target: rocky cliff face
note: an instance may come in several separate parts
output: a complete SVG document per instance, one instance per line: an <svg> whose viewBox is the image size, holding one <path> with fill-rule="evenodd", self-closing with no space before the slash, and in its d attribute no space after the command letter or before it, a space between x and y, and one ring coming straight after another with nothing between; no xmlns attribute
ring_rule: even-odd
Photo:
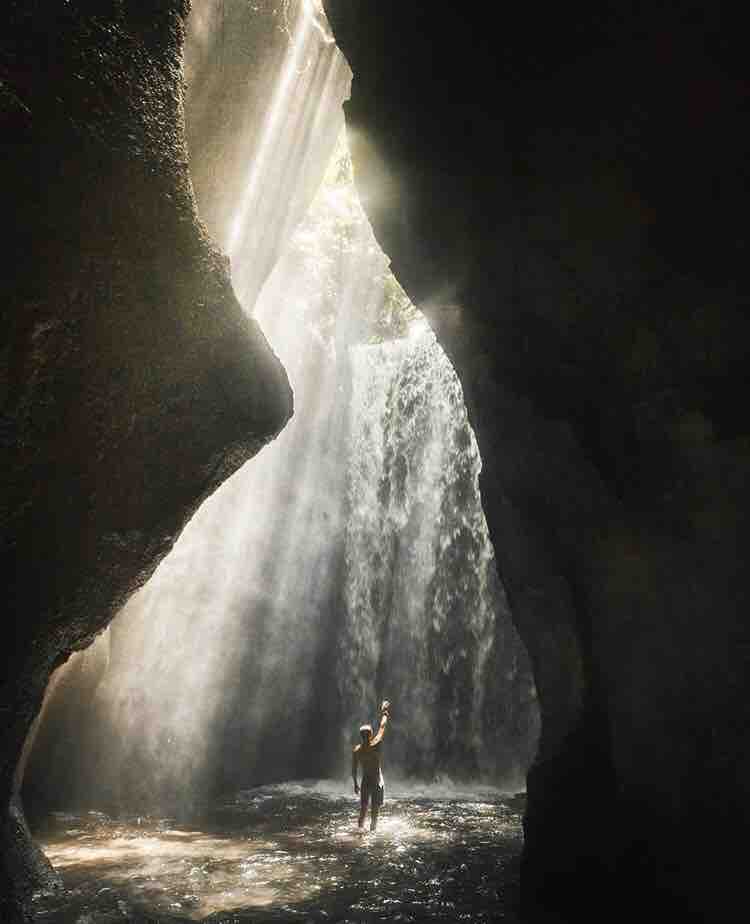
<svg viewBox="0 0 750 924"><path fill-rule="evenodd" d="M52 669L94 636L152 571L201 500L281 429L291 412L291 394L284 372L256 324L244 316L232 292L225 259L211 244L196 214L188 171L181 102L181 51L187 4L178 1L157 5L73 2L55 8L11 2L4 10L0 42L0 106L3 200L10 218L3 247L5 288L1 313L3 362L0 377L4 485L1 520L5 613L0 694L0 890L3 921L16 912L16 899L44 874L44 865L31 848L16 793L20 781L22 748Z"/></svg>
<svg viewBox="0 0 750 924"><path fill-rule="evenodd" d="M746 366L748 337L746 261L747 162L740 116L748 88L741 53L721 6L666 4L641 10L626 4L583 5L544 16L506 8L494 27L493 4L462 6L327 0L328 18L355 75L348 109L356 176L377 235L405 289L427 313L460 375L483 460L482 497L514 618L534 662L543 711L542 747L530 776L524 889L527 911L545 907L577 920L619 884L638 903L664 898L674 912L717 920L739 887L731 834L749 821L746 580L749 445Z"/></svg>

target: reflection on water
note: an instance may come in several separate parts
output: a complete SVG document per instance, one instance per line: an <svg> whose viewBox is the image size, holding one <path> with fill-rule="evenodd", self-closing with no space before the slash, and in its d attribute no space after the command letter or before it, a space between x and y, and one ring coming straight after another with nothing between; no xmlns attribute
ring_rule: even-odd
<svg viewBox="0 0 750 924"><path fill-rule="evenodd" d="M63 876L63 892L35 896L35 920L64 924L113 924L117 921L168 922L207 920L214 922L349 921L516 921L517 858L520 851L522 798L487 789L462 791L451 788L390 788L377 834L361 833L356 829L356 800L344 784L320 782L266 786L243 792L185 825L168 819L144 818L112 819L97 812L80 816L58 814L41 840L48 857Z"/></svg>

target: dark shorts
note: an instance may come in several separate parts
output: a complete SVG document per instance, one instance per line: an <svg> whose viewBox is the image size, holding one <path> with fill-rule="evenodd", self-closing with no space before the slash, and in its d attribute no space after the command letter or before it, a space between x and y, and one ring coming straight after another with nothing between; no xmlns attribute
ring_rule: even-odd
<svg viewBox="0 0 750 924"><path fill-rule="evenodd" d="M372 798L372 807L379 808L383 805L384 799L384 786L376 781L373 783L363 778L360 789L361 802L362 806L366 806Z"/></svg>

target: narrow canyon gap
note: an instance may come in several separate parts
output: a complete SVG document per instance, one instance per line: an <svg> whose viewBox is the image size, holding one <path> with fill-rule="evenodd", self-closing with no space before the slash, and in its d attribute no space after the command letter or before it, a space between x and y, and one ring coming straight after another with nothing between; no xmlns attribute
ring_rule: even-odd
<svg viewBox="0 0 750 924"><path fill-rule="evenodd" d="M220 488L195 516L157 572L92 647L63 668L27 770L28 801L41 806L45 793L55 807L186 811L194 797L258 782L347 772L352 732L386 694L402 706L388 748L391 774L429 779L444 776L504 783L518 790L533 755L537 738L536 696L525 652L514 633L477 491L480 460L456 375L428 327L392 277L356 198L340 108L349 77L338 53L309 88L297 72L312 73L329 48L316 37L303 56L299 25L278 71L282 89L291 62L296 79L287 92L311 97L300 106L330 140L324 182L261 290L253 311L288 372L296 397L296 416L268 449ZM262 174L256 185L265 192L248 214L285 215L289 193L306 180L303 156L286 173L283 196ZM242 272L255 250L252 240L234 251L235 283L243 304L259 286ZM270 142L279 157L306 129L288 115L290 100L275 100L287 123ZM226 234L243 238L232 214ZM325 93L332 77L338 92Z"/></svg>

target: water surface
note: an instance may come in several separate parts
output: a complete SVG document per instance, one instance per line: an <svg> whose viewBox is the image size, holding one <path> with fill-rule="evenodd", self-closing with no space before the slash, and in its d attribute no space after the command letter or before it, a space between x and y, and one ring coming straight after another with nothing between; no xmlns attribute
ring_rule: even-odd
<svg viewBox="0 0 750 924"><path fill-rule="evenodd" d="M64 887L60 892L35 896L35 920L60 924L113 924L118 921L162 922L318 922L517 921L518 858L522 844L521 821L523 798L488 788L390 787L376 834L358 832L356 824L356 801L349 788L334 782L302 782L253 788L204 811L189 822L151 817L112 818L100 813L56 814L41 838L43 849L62 876Z"/></svg>

